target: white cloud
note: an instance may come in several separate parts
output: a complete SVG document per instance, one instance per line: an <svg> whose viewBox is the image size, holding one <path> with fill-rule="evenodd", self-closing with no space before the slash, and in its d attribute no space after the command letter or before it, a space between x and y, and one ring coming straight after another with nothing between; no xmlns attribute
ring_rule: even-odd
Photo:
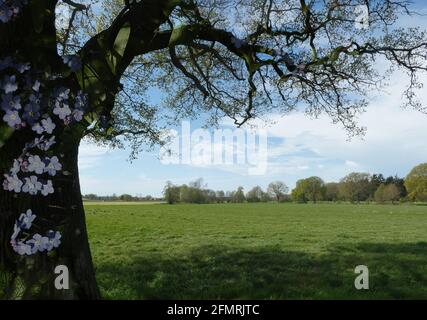
<svg viewBox="0 0 427 320"><path fill-rule="evenodd" d="M350 160L346 160L345 163L346 165L350 167L355 168L359 167L359 164L355 162Z"/></svg>
<svg viewBox="0 0 427 320"><path fill-rule="evenodd" d="M102 157L107 155L110 151L109 148L100 146L86 141L83 141L80 146L79 151L79 168L83 170L93 168L99 166L101 163Z"/></svg>

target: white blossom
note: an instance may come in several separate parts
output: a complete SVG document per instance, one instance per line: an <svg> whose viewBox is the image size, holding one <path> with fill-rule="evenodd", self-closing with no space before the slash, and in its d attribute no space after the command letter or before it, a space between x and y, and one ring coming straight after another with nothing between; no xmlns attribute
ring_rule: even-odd
<svg viewBox="0 0 427 320"><path fill-rule="evenodd" d="M59 162L59 161L58 157L54 156L51 159L50 157L49 163L45 168L44 170L51 176L55 176L57 171L59 171L62 169L62 165Z"/></svg>
<svg viewBox="0 0 427 320"><path fill-rule="evenodd" d="M55 101L63 101L68 99L69 97L70 91L71 90L64 87L58 87L60 88L56 88L53 93L53 97L57 100Z"/></svg>
<svg viewBox="0 0 427 320"><path fill-rule="evenodd" d="M49 140L45 140L43 136L41 139L36 138L36 139L34 142L38 149L43 150L41 151L46 151L50 149L56 142L55 140L55 136L52 136Z"/></svg>
<svg viewBox="0 0 427 320"><path fill-rule="evenodd" d="M14 231L11 237L11 240L15 240L17 236L18 236L21 231L21 230L17 223L15 223L14 227Z"/></svg>
<svg viewBox="0 0 427 320"><path fill-rule="evenodd" d="M22 230L29 230L32 226L33 221L36 219L36 215L32 214L32 210L28 209L26 213L23 213L15 223L14 228L14 232L11 237L10 243L14 251L20 255L32 255L38 252L50 251L54 249L59 247L61 243L61 233L57 231L49 230L45 237L37 233L33 235L30 240L25 241L26 238L22 239L17 239L19 235Z"/></svg>
<svg viewBox="0 0 427 320"><path fill-rule="evenodd" d="M56 143L55 138L55 136L52 136L49 140L44 143L44 151L46 151L51 148L51 146L55 144Z"/></svg>
<svg viewBox="0 0 427 320"><path fill-rule="evenodd" d="M30 172L34 172L37 174L41 174L43 173L45 168L45 164L38 155L34 156L30 156L28 159L29 165L28 164L28 169Z"/></svg>
<svg viewBox="0 0 427 320"><path fill-rule="evenodd" d="M18 178L16 174L11 174L13 175L5 175L5 180L3 183L4 190L11 191L9 192L13 191L16 193L17 193L21 192L21 188L23 184L23 182Z"/></svg>
<svg viewBox="0 0 427 320"><path fill-rule="evenodd" d="M74 117L75 121L80 122L83 118L83 114L84 114L82 110L76 109L73 112L73 119Z"/></svg>
<svg viewBox="0 0 427 320"><path fill-rule="evenodd" d="M22 213L20 217L19 216L19 221L21 224L21 226L22 228L27 230L31 228L32 224L36 217L37 216L33 214L31 209L28 209L26 213Z"/></svg>
<svg viewBox="0 0 427 320"><path fill-rule="evenodd" d="M43 196L48 196L49 194L53 194L54 192L54 190L53 185L51 180L48 180L46 185L45 183L42 188L41 192Z"/></svg>
<svg viewBox="0 0 427 320"><path fill-rule="evenodd" d="M67 119L65 118L71 114L71 110L67 104L62 104L57 102L53 111L54 114L56 115L62 120Z"/></svg>
<svg viewBox="0 0 427 320"><path fill-rule="evenodd" d="M27 176L25 179L25 183L22 188L22 191L31 195L35 195L39 192L38 191L42 190L42 183L38 181L38 180L36 176L31 176L28 178Z"/></svg>
<svg viewBox="0 0 427 320"><path fill-rule="evenodd" d="M34 91L38 92L40 88L41 83L37 80L36 80L33 85L32 88Z"/></svg>
<svg viewBox="0 0 427 320"><path fill-rule="evenodd" d="M25 243L21 241L18 242L13 244L12 244L14 251L20 255L30 255L34 252L32 252L32 247L28 244Z"/></svg>
<svg viewBox="0 0 427 320"><path fill-rule="evenodd" d="M52 121L52 120L49 116L47 119L43 119L41 122L44 129L48 134L52 134L52 133L56 126Z"/></svg>
<svg viewBox="0 0 427 320"><path fill-rule="evenodd" d="M18 112L9 110L6 113L3 117L4 122L5 122L11 127L15 127L16 125L20 125L22 122Z"/></svg>
<svg viewBox="0 0 427 320"><path fill-rule="evenodd" d="M42 134L45 130L43 126L39 123L36 123L36 124L32 126L32 130L36 132L38 134Z"/></svg>
<svg viewBox="0 0 427 320"><path fill-rule="evenodd" d="M18 86L16 82L16 76L14 75L10 76L6 75L3 79L2 84L2 89L3 89L5 93L11 93L15 92L18 88Z"/></svg>
<svg viewBox="0 0 427 320"><path fill-rule="evenodd" d="M61 242L60 240L62 236L60 233L61 232L56 231L54 234L53 238L50 239L50 241L52 245L54 248L58 248L60 246ZM49 231L52 232L54 231Z"/></svg>
<svg viewBox="0 0 427 320"><path fill-rule="evenodd" d="M28 244L32 245L31 253L33 254L37 252L37 251L41 252L46 251L49 245L49 239L48 237L44 237L37 233L35 234L34 234L33 238L27 241Z"/></svg>
<svg viewBox="0 0 427 320"><path fill-rule="evenodd" d="M21 168L21 164L20 163L16 158L13 163L13 167L11 168L10 173L13 175L15 175L20 172Z"/></svg>

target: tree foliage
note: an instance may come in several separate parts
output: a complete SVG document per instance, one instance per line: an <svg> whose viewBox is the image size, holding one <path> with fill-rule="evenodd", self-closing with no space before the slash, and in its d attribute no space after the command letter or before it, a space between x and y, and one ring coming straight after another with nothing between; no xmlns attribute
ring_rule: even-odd
<svg viewBox="0 0 427 320"><path fill-rule="evenodd" d="M371 191L370 184L371 186L371 178L370 174L366 173L359 173L355 172L349 174L340 181L340 194L347 200L353 202L358 202L367 200L369 198Z"/></svg>
<svg viewBox="0 0 427 320"><path fill-rule="evenodd" d="M237 203L242 203L246 201L246 198L244 192L244 188L240 186L239 186L236 191L231 194L232 202Z"/></svg>
<svg viewBox="0 0 427 320"><path fill-rule="evenodd" d="M382 203L390 201L392 203L400 199L400 192L399 188L395 185L394 184L390 184L384 185L386 184L381 184L376 191L374 197L376 202Z"/></svg>
<svg viewBox="0 0 427 320"><path fill-rule="evenodd" d="M407 176L405 180L405 185L408 191L408 196L411 200L420 201L427 201L427 163L423 163L413 168Z"/></svg>
<svg viewBox="0 0 427 320"><path fill-rule="evenodd" d="M267 191L270 196L274 198L279 202L284 199L285 195L288 193L289 189L285 183L281 181L274 181L276 182L271 182L268 186Z"/></svg>
<svg viewBox="0 0 427 320"><path fill-rule="evenodd" d="M335 182L325 183L326 192L325 190L325 200L334 202L340 200L339 185L340 184Z"/></svg>
<svg viewBox="0 0 427 320"><path fill-rule="evenodd" d="M317 177L310 177L308 178L299 180L296 184L296 188L292 190L292 197L294 201L302 202L304 203L310 201L316 202L321 201L325 198L326 187L324 182L321 178Z"/></svg>
<svg viewBox="0 0 427 320"><path fill-rule="evenodd" d="M199 0L148 0L128 3L117 0L105 0L101 5L94 3L88 6L65 4L72 19L67 19L66 28L57 28L58 40L64 53L77 53L84 57L91 50L100 50L110 66L99 67L100 60L89 58L84 60L88 72L96 71L94 80L103 82L116 92L114 102L99 108L97 113L103 116L110 130L92 130L88 133L91 137L117 145L122 145L123 139L129 141L135 150L139 150L142 143L163 141L161 131L165 118L170 124L183 117L196 117L202 112L209 116L207 124L216 124L222 117L229 117L239 126L254 118L273 112L285 114L299 107L314 116L326 113L337 123L341 123L349 134L361 134L365 128L357 126L356 117L367 107L366 93L379 87L390 73L375 67L380 58L389 62L390 70L400 68L411 76L406 93L407 104L425 111L413 94L419 86L417 73L425 70L426 33L416 29L390 28L402 15L415 14L405 1L355 1L255 0L245 2L234 0L213 1ZM369 28L359 28L356 6L367 6L369 10ZM161 102L151 99L153 88L163 96ZM107 41L100 47L95 46L97 41Z"/></svg>

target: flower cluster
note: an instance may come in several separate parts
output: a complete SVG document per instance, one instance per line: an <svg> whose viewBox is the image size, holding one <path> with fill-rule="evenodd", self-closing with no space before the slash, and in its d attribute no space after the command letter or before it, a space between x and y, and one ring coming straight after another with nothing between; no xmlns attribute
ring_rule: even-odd
<svg viewBox="0 0 427 320"><path fill-rule="evenodd" d="M46 236L43 236L37 233L31 236L26 232L32 227L33 223L36 218L36 215L32 213L32 209L28 209L26 213L22 213L19 218L15 223L14 227L14 231L11 237L11 241L10 242L14 251L20 255L32 255L38 252L52 251L54 248L58 248L61 243L61 233L57 231L56 232L51 230L46 233ZM24 233L25 237L17 239L21 232Z"/></svg>
<svg viewBox="0 0 427 320"><path fill-rule="evenodd" d="M32 71L28 63L15 63L10 56L0 60L0 71L4 71L4 75L0 80L0 92L1 96L0 103L1 110L5 113L2 119L12 128L19 129L30 127L39 134L46 132L51 135L56 126L50 115L50 110L66 125L76 122L80 122L83 118L84 112L88 105L88 99L86 94L80 91L75 95L71 94L69 89L62 87L53 88L49 94L43 94L41 90L48 91L42 82L44 82L36 72ZM74 61L71 67L76 68Z"/></svg>
<svg viewBox="0 0 427 320"><path fill-rule="evenodd" d="M51 180L39 179L38 175L46 174L49 176L55 176L57 172L61 170L62 166L59 161L58 157L54 156L50 158L48 157L41 157L38 155L32 155L28 153L14 160L13 166L8 174L5 175L5 179L3 183L3 188L8 191L18 193L23 192L32 195L36 195L40 193L45 196L54 193L53 185ZM18 176L19 173L28 173L31 175L23 178L23 179Z"/></svg>
<svg viewBox="0 0 427 320"><path fill-rule="evenodd" d="M6 23L15 18L21 11L24 5L28 4L28 0L0 0L0 22L5 23Z"/></svg>
<svg viewBox="0 0 427 320"><path fill-rule="evenodd" d="M70 89L63 86L49 88L45 84L54 78L43 78L40 72L33 72L29 63L17 63L10 56L0 60L0 71L4 71L5 75L0 80L0 108L5 113L2 120L15 129L30 128L39 136L32 143L27 143L21 156L15 160L9 174L6 174L3 184L3 188L8 191L18 193L22 192L32 195L42 194L46 196L54 192L52 180L46 179L46 175L53 176L62 169L58 157L54 156L50 158L37 155L31 155L28 151L35 148L44 152L48 151L56 142L53 134L58 124L68 125L74 122L80 122L83 118L84 113L88 106L88 96L82 90L73 95ZM76 56L66 56L63 61L74 70L81 67L80 59ZM52 114L57 116L58 120L51 118ZM28 175L20 177L23 173ZM45 175L39 178L38 175Z"/></svg>
<svg viewBox="0 0 427 320"><path fill-rule="evenodd" d="M61 76L51 74L31 69L31 64L17 62L11 57L0 58L0 117L7 125L15 130L27 129L37 136L30 142L26 143L21 155L13 161L13 165L8 174L4 174L3 188L10 192L47 196L54 193L54 187L51 178L63 169L58 157L46 154L56 142L55 132L57 128L81 121L88 106L88 96L83 91L73 92L68 88L58 85L61 81ZM31 255L39 252L50 251L59 246L61 236L59 232L50 231L44 236L37 233L31 236L24 232L30 229L35 218L30 209L26 213L21 215L15 224L11 242L14 251L21 255ZM14 0L8 1L0 0L0 21L9 21L13 16L6 11L14 5L18 8L25 1ZM81 62L79 56L63 56L63 62L74 72L81 68ZM17 239L21 233L26 234L25 238Z"/></svg>
<svg viewBox="0 0 427 320"><path fill-rule="evenodd" d="M42 151L47 151L56 143L55 138L56 140L55 136L51 136L49 139L45 136L43 136L39 138L35 138L33 142L29 143L26 144L25 150L31 149L33 148L37 148Z"/></svg>
<svg viewBox="0 0 427 320"><path fill-rule="evenodd" d="M84 112L88 104L87 101L88 101L87 96L83 91L79 91L75 97L73 107L71 106L70 97L70 90L64 87L60 87L55 89L52 95L54 107L53 108L53 114L57 115L59 119L63 121L65 125L67 125L73 122L80 122L83 118Z"/></svg>

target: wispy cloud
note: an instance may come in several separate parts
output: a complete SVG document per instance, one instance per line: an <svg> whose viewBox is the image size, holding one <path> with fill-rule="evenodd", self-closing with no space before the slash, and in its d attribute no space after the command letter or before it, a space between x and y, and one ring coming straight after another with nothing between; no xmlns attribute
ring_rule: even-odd
<svg viewBox="0 0 427 320"><path fill-rule="evenodd" d="M79 149L79 168L82 170L90 169L101 165L102 158L106 156L111 152L109 148L96 145L87 141L83 141Z"/></svg>

